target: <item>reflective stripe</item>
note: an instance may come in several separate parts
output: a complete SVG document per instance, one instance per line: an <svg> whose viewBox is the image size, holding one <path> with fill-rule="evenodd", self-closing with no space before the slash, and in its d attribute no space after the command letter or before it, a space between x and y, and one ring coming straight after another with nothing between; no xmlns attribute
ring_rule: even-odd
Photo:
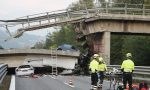
<svg viewBox="0 0 150 90"><path fill-rule="evenodd" d="M124 69L124 72L132 72L131 69L126 69L128 68Z"/></svg>

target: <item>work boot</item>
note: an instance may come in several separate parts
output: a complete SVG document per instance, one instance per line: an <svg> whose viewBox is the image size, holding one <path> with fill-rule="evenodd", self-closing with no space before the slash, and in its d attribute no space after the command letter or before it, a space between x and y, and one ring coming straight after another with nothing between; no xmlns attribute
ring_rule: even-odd
<svg viewBox="0 0 150 90"><path fill-rule="evenodd" d="M94 85L93 90L97 90L97 86L95 86Z"/></svg>
<svg viewBox="0 0 150 90"><path fill-rule="evenodd" d="M93 90L94 86L92 85L91 84L90 90Z"/></svg>

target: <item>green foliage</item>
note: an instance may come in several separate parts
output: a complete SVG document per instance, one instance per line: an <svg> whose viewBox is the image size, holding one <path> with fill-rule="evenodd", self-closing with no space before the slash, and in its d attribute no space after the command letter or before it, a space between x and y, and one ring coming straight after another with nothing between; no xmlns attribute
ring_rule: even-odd
<svg viewBox="0 0 150 90"><path fill-rule="evenodd" d="M82 10L87 8L91 8L95 5L93 5L93 0L79 0L78 2L74 3L73 3L68 7L72 10Z"/></svg>
<svg viewBox="0 0 150 90"><path fill-rule="evenodd" d="M31 48L34 49L43 49L44 47L44 42L40 41L42 42L38 42Z"/></svg>
<svg viewBox="0 0 150 90"><path fill-rule="evenodd" d="M112 35L111 38L111 58L110 56L111 60L111 64L121 64L121 63L123 59L122 56L123 58L122 51L121 53L122 49L122 48L124 41L124 37L120 35Z"/></svg>
<svg viewBox="0 0 150 90"><path fill-rule="evenodd" d="M115 3L122 3L135 4L140 4L144 3L143 0L115 0Z"/></svg>
<svg viewBox="0 0 150 90"><path fill-rule="evenodd" d="M144 0L144 4L149 4L150 6L150 0Z"/></svg>
<svg viewBox="0 0 150 90"><path fill-rule="evenodd" d="M76 40L77 33L74 31L74 27L71 25L64 25L62 26L61 26L60 30L52 33L53 34L48 34L47 37L45 46L47 49L54 48L55 48L62 44L70 44L78 48L82 48L80 46L80 42L79 44Z"/></svg>
<svg viewBox="0 0 150 90"><path fill-rule="evenodd" d="M150 59L149 61L150 51L150 46L149 48L150 42L150 36L145 36L131 35L133 36L129 35L112 35L111 46L111 64L118 64L120 65L125 58L126 53L128 53L128 52L132 53L133 59L132 57L133 61L134 59L135 65L139 65L146 66L150 65Z"/></svg>
<svg viewBox="0 0 150 90"><path fill-rule="evenodd" d="M54 49L58 47L58 45L57 44L53 44L53 45L48 48L50 49Z"/></svg>
<svg viewBox="0 0 150 90"><path fill-rule="evenodd" d="M46 43L45 41L44 49L48 49L51 44L51 42L52 42L50 38L51 38L51 34L49 33L46 38Z"/></svg>
<svg viewBox="0 0 150 90"><path fill-rule="evenodd" d="M150 65L149 57L150 55L150 46L149 48L150 42L150 36L126 36L122 51L125 52L123 53L129 52L133 53L133 60L134 60L136 65Z"/></svg>

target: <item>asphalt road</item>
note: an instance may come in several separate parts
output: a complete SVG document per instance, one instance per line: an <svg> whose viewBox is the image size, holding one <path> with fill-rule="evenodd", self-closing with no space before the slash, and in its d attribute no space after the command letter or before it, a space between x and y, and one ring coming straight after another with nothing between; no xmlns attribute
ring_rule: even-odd
<svg viewBox="0 0 150 90"><path fill-rule="evenodd" d="M16 77L15 85L16 89L14 90L90 90L90 77L86 76L61 76L53 77L49 75L45 76L39 77L38 78L26 77ZM107 90L109 87L109 82L107 81L105 81L103 85L103 89L97 89L100 90ZM70 79L71 81L72 79L73 85L70 85L68 84Z"/></svg>

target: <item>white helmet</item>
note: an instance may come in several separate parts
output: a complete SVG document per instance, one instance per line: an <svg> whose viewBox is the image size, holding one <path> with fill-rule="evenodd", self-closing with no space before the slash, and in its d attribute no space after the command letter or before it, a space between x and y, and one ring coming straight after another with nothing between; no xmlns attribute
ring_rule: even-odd
<svg viewBox="0 0 150 90"><path fill-rule="evenodd" d="M96 58L100 55L97 54L94 54L93 57Z"/></svg>
<svg viewBox="0 0 150 90"><path fill-rule="evenodd" d="M99 62L103 63L101 62L103 62L103 58L101 57L99 57Z"/></svg>
<svg viewBox="0 0 150 90"><path fill-rule="evenodd" d="M131 53L127 53L126 56L127 57L132 57L132 54Z"/></svg>

